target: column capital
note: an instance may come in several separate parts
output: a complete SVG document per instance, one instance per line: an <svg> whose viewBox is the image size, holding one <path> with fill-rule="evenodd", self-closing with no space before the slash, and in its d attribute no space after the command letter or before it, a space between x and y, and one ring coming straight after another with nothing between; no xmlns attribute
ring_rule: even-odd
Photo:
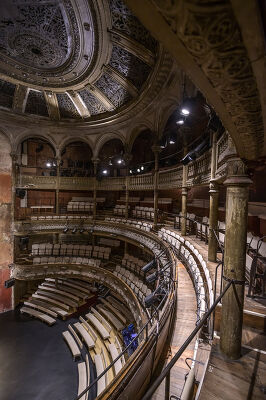
<svg viewBox="0 0 266 400"><path fill-rule="evenodd" d="M187 196L188 192L188 187L186 186L182 186L182 196Z"/></svg>
<svg viewBox="0 0 266 400"><path fill-rule="evenodd" d="M217 179L212 179L210 180L209 189L209 193L212 194L219 193L219 182L218 184Z"/></svg>
<svg viewBox="0 0 266 400"><path fill-rule="evenodd" d="M249 186L252 182L247 173L247 167L245 163L239 158L234 158L227 161L227 174L225 182L224 180L224 185L227 186Z"/></svg>
<svg viewBox="0 0 266 400"><path fill-rule="evenodd" d="M157 154L161 152L162 150L160 146L161 145L155 144L152 146L152 149L153 153L157 153Z"/></svg>
<svg viewBox="0 0 266 400"><path fill-rule="evenodd" d="M91 161L94 163L92 164L96 164L97 165L100 161L100 159L96 157L95 158L91 158Z"/></svg>
<svg viewBox="0 0 266 400"><path fill-rule="evenodd" d="M14 152L10 152L10 156L12 160L12 162L16 162L18 158L18 154Z"/></svg>

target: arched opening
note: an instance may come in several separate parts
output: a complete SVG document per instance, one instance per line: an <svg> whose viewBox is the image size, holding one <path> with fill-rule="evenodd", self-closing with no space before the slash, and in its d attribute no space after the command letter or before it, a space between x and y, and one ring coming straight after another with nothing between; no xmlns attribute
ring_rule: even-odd
<svg viewBox="0 0 266 400"><path fill-rule="evenodd" d="M57 171L56 167L57 165L55 155L55 151L52 145L45 139L36 137L32 137L25 140L21 143L20 148L20 162L21 166L20 170L21 174L27 175L48 176L56 176Z"/></svg>
<svg viewBox="0 0 266 400"><path fill-rule="evenodd" d="M118 176L125 176L126 172L126 165L125 161L123 157L124 153L124 145L120 139L111 139L105 143L101 148L99 152L98 156L100 160L99 167L99 172L100 176L109 176L113 177Z"/></svg>
<svg viewBox="0 0 266 400"><path fill-rule="evenodd" d="M88 177L93 175L93 164L91 160L92 158L92 151L90 147L86 142L79 141L75 141L66 145L63 149L61 153L60 170L60 176L71 177Z"/></svg>
<svg viewBox="0 0 266 400"><path fill-rule="evenodd" d="M154 154L152 148L154 142L154 138L152 133L148 128L139 134L134 141L131 152L132 156L130 163L130 174L134 174L143 173L150 171L154 166Z"/></svg>

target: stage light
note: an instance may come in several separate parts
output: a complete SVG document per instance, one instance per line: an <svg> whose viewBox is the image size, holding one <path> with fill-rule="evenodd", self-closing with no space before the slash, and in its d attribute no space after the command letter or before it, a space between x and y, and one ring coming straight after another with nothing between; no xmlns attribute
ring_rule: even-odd
<svg viewBox="0 0 266 400"><path fill-rule="evenodd" d="M74 235L77 231L77 228L73 228L72 232Z"/></svg>
<svg viewBox="0 0 266 400"><path fill-rule="evenodd" d="M144 170L144 166L141 166L140 170L141 168L142 172Z"/></svg>
<svg viewBox="0 0 266 400"><path fill-rule="evenodd" d="M80 228L80 230L81 235L84 231L83 227L81 230Z"/></svg>
<svg viewBox="0 0 266 400"><path fill-rule="evenodd" d="M132 170L128 171L131 173L129 174L132 174Z"/></svg>
<svg viewBox="0 0 266 400"><path fill-rule="evenodd" d="M46 165L47 167L51 167L53 165L49 162L47 162Z"/></svg>
<svg viewBox="0 0 266 400"><path fill-rule="evenodd" d="M67 226L65 229L64 227L63 233L67 233L69 229Z"/></svg>
<svg viewBox="0 0 266 400"><path fill-rule="evenodd" d="M122 159L118 159L117 162L119 164L123 163L122 162Z"/></svg>
<svg viewBox="0 0 266 400"><path fill-rule="evenodd" d="M138 167L137 172L140 173L140 169Z"/></svg>
<svg viewBox="0 0 266 400"><path fill-rule="evenodd" d="M146 308L150 308L157 300L156 292L154 292L149 295L145 297L144 302Z"/></svg>
<svg viewBox="0 0 266 400"><path fill-rule="evenodd" d="M155 267L156 263L156 261L154 258L153 260L149 262L149 263L142 267L142 272L146 273L150 271L151 269Z"/></svg>
<svg viewBox="0 0 266 400"><path fill-rule="evenodd" d="M106 169L101 172L105 175L107 175L108 171Z"/></svg>
<svg viewBox="0 0 266 400"><path fill-rule="evenodd" d="M181 110L181 114L186 116L190 114L190 111L186 108L182 108Z"/></svg>
<svg viewBox="0 0 266 400"><path fill-rule="evenodd" d="M177 121L176 124L181 125L183 125L185 121L182 119L181 119Z"/></svg>
<svg viewBox="0 0 266 400"><path fill-rule="evenodd" d="M158 276L157 271L155 271L155 272L151 274L148 276L146 276L146 280L148 283L152 283L156 281Z"/></svg>

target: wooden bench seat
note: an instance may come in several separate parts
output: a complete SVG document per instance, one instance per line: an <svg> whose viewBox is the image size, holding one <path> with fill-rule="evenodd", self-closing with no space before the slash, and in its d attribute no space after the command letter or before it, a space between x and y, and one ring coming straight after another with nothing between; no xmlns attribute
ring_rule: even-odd
<svg viewBox="0 0 266 400"><path fill-rule="evenodd" d="M127 322L125 317L122 315L120 311L119 311L107 301L105 299L101 299L101 301L106 307L111 310L114 315L126 325Z"/></svg>
<svg viewBox="0 0 266 400"><path fill-rule="evenodd" d="M87 373L86 362L82 362L78 364L78 395L80 394L86 389L87 385ZM86 400L87 398L87 394L83 395L80 400Z"/></svg>
<svg viewBox="0 0 266 400"><path fill-rule="evenodd" d="M113 343L109 343L108 345L109 351L111 355L112 361L113 361L117 358L119 354L116 345ZM120 358L119 360L115 362L114 367L115 371L115 375L117 375L122 368L122 363Z"/></svg>
<svg viewBox="0 0 266 400"><path fill-rule="evenodd" d="M74 361L76 357L81 357L81 353L79 348L75 340L72 335L71 335L69 331L63 331L62 334L70 349L72 353Z"/></svg>
<svg viewBox="0 0 266 400"><path fill-rule="evenodd" d="M42 300L45 302L53 304L64 310L69 311L70 309L70 307L69 306L51 298L46 296L47 295L43 295L36 293L35 293L31 296L34 298Z"/></svg>
<svg viewBox="0 0 266 400"><path fill-rule="evenodd" d="M51 305L53 304L48 304L43 300L39 300L35 298L31 298L30 302L31 301L34 304L39 305L48 309L54 312L58 315L65 319L66 316L68 316L68 312L56 306Z"/></svg>
<svg viewBox="0 0 266 400"><path fill-rule="evenodd" d="M57 313L47 308L40 305L38 305L32 302L25 301L24 304L24 306L33 308L35 309L39 309L37 310L42 311L47 314L51 316L52 317L57 318Z"/></svg>
<svg viewBox="0 0 266 400"><path fill-rule="evenodd" d="M75 302L69 299L64 297L65 296L56 295L58 294L51 293L42 289L38 289L37 292L37 294L44 295L48 297L63 303L75 309L78 307L78 304Z"/></svg>
<svg viewBox="0 0 266 400"><path fill-rule="evenodd" d="M37 318L45 322L51 326L52 325L57 321L53 318L45 314L44 314L37 310L27 307L22 307L20 310L21 313L25 313L32 316Z"/></svg>
<svg viewBox="0 0 266 400"><path fill-rule="evenodd" d="M125 325L120 322L112 313L112 312L108 310L102 305L99 304L95 307L100 310L100 311L109 321L118 331L121 331L124 327Z"/></svg>
<svg viewBox="0 0 266 400"><path fill-rule="evenodd" d="M105 368L101 354L96 354L94 358L95 365L96 369L97 377L103 372ZM97 382L97 396L98 396L105 390L106 386L106 377L104 374Z"/></svg>
<svg viewBox="0 0 266 400"><path fill-rule="evenodd" d="M122 313L122 315L128 315L130 312L129 308L124 304L118 301L118 300L111 296L108 296L106 299L110 304Z"/></svg>
<svg viewBox="0 0 266 400"><path fill-rule="evenodd" d="M79 297L78 297L74 295L59 289L58 288L48 287L42 284L38 286L41 290L44 290L67 297L78 303L79 303Z"/></svg>
<svg viewBox="0 0 266 400"><path fill-rule="evenodd" d="M87 294L88 295L92 294L91 293L91 291L77 284L70 282L66 280L61 279L57 279L57 281L60 284L62 284L70 287L81 291L82 292ZM51 282L55 283L56 281L54 278L47 278L45 279L47 282Z"/></svg>
<svg viewBox="0 0 266 400"><path fill-rule="evenodd" d="M81 323L78 322L74 324L75 329L77 330L85 342L89 350L95 347L95 343L91 335L90 334L84 327Z"/></svg>
<svg viewBox="0 0 266 400"><path fill-rule="evenodd" d="M105 340L109 338L110 336L109 332L106 329L102 324L93 314L89 313L87 315L86 313L86 318L94 325L100 334L103 339Z"/></svg>
<svg viewBox="0 0 266 400"><path fill-rule="evenodd" d="M109 334L113 329L109 323L101 314L101 313L97 312L99 311L92 307L91 308L91 313L92 311L93 315L95 315L97 319L101 322L108 332Z"/></svg>
<svg viewBox="0 0 266 400"><path fill-rule="evenodd" d="M63 284L57 284L57 287L55 283L49 282L43 282L42 285L44 286L53 288L61 290L74 295L83 300L85 300L88 298L88 294L82 293L78 290L67 286Z"/></svg>

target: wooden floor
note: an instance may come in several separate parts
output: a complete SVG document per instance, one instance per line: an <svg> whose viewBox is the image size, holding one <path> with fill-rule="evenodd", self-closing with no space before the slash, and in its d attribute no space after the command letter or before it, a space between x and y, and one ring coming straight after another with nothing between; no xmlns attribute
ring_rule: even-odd
<svg viewBox="0 0 266 400"><path fill-rule="evenodd" d="M266 353L243 348L242 351L242 356L240 360L232 361L225 360L219 350L219 341L216 339L212 347L209 363L199 399L202 400L261 400L266 399Z"/></svg>
<svg viewBox="0 0 266 400"><path fill-rule="evenodd" d="M178 264L178 281L177 304L177 308L175 326L170 349L169 351L170 355L165 361L165 365L167 364L179 349L191 332L195 327L196 319L196 298L193 285L189 275L185 268L182 264ZM188 347L171 371L170 391L170 395L180 396L182 391L185 380L185 376L190 371L185 362L186 357L193 357L195 339ZM152 397L153 400L164 400L164 383L162 383Z"/></svg>

